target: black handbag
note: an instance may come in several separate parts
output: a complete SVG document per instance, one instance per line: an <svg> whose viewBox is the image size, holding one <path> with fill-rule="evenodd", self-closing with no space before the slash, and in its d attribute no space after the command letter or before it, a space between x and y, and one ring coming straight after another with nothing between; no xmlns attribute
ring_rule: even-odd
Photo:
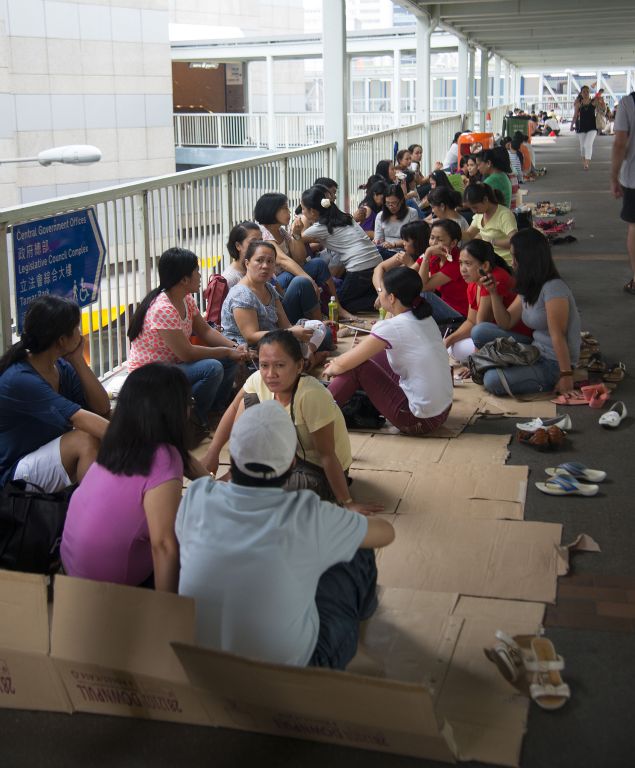
<svg viewBox="0 0 635 768"><path fill-rule="evenodd" d="M72 486L61 491L49 494L35 484L19 480L8 481L0 493L0 568L17 571L47 574L55 572L60 566L60 546L70 497L77 486Z"/></svg>
<svg viewBox="0 0 635 768"><path fill-rule="evenodd" d="M491 369L496 369L503 385L509 395L513 397L505 377L501 374L499 369L511 366L526 365L533 365L540 356L540 351L534 346L530 344L523 344L517 341L512 337L499 337L485 344L468 358L468 365L473 383L482 384L484 379L484 373Z"/></svg>

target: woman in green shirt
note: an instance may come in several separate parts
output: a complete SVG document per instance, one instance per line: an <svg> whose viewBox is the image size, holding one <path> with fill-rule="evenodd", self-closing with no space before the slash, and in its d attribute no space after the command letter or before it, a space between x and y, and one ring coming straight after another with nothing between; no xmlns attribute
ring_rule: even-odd
<svg viewBox="0 0 635 768"><path fill-rule="evenodd" d="M476 155L478 171L482 174L484 183L493 189L499 191L502 197L500 201L508 208L511 208L512 190L512 185L509 176L512 172L510 160L507 151L504 147L497 147L497 148L485 150Z"/></svg>

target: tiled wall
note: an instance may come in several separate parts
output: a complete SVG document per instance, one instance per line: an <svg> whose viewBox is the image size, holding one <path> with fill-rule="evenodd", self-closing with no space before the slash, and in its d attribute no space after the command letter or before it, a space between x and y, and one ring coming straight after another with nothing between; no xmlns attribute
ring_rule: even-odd
<svg viewBox="0 0 635 768"><path fill-rule="evenodd" d="M94 144L103 151L102 162L91 166L0 166L0 207L117 184L127 180L169 173L175 171L172 120L172 87L170 49L168 37L168 0L18 0L0 0L0 158L32 156L44 149L65 144Z"/></svg>

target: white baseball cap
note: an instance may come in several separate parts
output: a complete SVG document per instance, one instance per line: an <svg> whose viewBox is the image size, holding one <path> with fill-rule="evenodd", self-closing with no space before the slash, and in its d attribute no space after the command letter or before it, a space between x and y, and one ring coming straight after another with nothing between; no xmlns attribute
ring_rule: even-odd
<svg viewBox="0 0 635 768"><path fill-rule="evenodd" d="M248 408L244 412L234 424L229 441L229 452L238 469L247 476L267 480L281 476L290 468L295 456L297 444L296 430L289 416L283 407L276 400L268 400ZM260 465L266 469L249 467L254 464Z"/></svg>

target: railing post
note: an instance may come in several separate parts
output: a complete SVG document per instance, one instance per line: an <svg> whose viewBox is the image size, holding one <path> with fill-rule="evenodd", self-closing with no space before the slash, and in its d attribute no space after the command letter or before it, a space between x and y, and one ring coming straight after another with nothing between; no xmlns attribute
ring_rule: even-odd
<svg viewBox="0 0 635 768"><path fill-rule="evenodd" d="M220 191L220 200L221 214L220 221L221 225L220 242L226 242L234 220L233 212L232 187L232 181L231 172L228 171L221 174Z"/></svg>
<svg viewBox="0 0 635 768"><path fill-rule="evenodd" d="M175 142L176 146L181 147L182 145L181 115L177 114L174 116L175 128Z"/></svg>
<svg viewBox="0 0 635 768"><path fill-rule="evenodd" d="M9 272L8 259L7 234L8 227L4 222L0 226L0 353L4 353L12 343L12 334L11 313Z"/></svg>
<svg viewBox="0 0 635 768"><path fill-rule="evenodd" d="M221 148L223 145L222 128L221 115L214 115L216 124L217 132L218 147Z"/></svg>
<svg viewBox="0 0 635 768"><path fill-rule="evenodd" d="M287 197L289 196L288 181L288 158L284 158L279 161L278 165L279 173L279 181L280 189ZM293 213L292 218L293 220Z"/></svg>
<svg viewBox="0 0 635 768"><path fill-rule="evenodd" d="M135 246L135 254L139 260L138 268L140 273L141 290L141 298L147 294L152 288L152 264L150 246L148 207L148 190L144 191L133 196L134 228L133 242ZM137 242L141 245L142 253L137 255L136 251Z"/></svg>

